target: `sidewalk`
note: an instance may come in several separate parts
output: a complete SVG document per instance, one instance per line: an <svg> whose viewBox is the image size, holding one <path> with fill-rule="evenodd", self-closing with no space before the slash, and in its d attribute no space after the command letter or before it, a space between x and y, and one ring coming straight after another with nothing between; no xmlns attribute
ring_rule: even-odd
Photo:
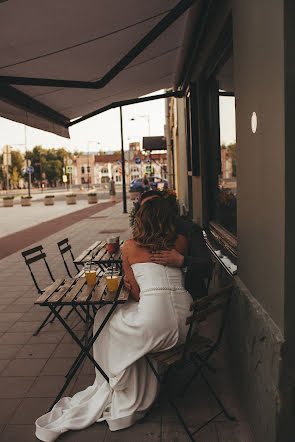
<svg viewBox="0 0 295 442"><path fill-rule="evenodd" d="M19 250L0 260L0 442L32 442L37 441L34 435L34 422L37 417L46 412L65 380L64 376L80 350L58 322L46 326L37 337L31 335L47 312L47 308L33 305L36 295L36 291ZM82 219L73 219L71 223L60 227L29 246L43 245L51 268L55 278L65 276L65 270L56 243L65 237L69 238L75 256L96 240L103 240L111 233L119 233L122 240L130 237L128 214L122 214L122 202L95 213L90 213ZM82 431L65 433L57 441L86 442L141 442L146 441L183 442L188 440L172 410L160 399L160 404L154 408L144 421L128 429L113 433L109 431L106 424L96 424ZM226 357L221 351L214 363L218 369L214 386L220 393L231 413L237 417L238 422L230 422L221 417L201 431L197 439L201 442L252 442L247 423L237 401L226 362ZM204 386L196 382L183 402L181 408L184 412L189 425L194 427L205 419L213 415L216 409L215 405L208 397ZM86 362L72 381L65 395L71 395L91 384L94 378L94 368ZM45 272L40 266L39 273L44 285L50 282L45 277Z"/></svg>

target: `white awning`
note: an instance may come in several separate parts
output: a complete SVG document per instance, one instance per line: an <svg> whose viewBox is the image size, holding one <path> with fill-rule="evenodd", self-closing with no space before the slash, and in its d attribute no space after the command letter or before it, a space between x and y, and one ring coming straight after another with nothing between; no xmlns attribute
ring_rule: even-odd
<svg viewBox="0 0 295 442"><path fill-rule="evenodd" d="M8 0L0 3L0 76L9 76L81 81L90 82L99 80L147 34L158 23L178 4L180 0L150 0L146 1L132 0L53 0L49 1L31 0ZM0 84L0 116L64 136L68 136L67 122L96 110L115 101L130 99L150 93L156 90L173 87L178 63L182 47L187 12L186 11L102 89L91 89L18 85ZM35 99L30 103L26 98ZM47 113L48 107L51 112Z"/></svg>

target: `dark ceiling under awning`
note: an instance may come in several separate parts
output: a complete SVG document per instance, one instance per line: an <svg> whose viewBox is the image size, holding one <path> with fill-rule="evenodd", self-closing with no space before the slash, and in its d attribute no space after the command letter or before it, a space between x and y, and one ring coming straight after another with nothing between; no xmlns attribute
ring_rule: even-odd
<svg viewBox="0 0 295 442"><path fill-rule="evenodd" d="M160 89L174 88L178 69L182 54L186 23L189 9L197 1L191 0L151 0L147 1L129 0L70 0L52 0L48 2L37 0L10 0L0 3L0 116L67 137L70 121L91 113L112 103L141 96Z"/></svg>

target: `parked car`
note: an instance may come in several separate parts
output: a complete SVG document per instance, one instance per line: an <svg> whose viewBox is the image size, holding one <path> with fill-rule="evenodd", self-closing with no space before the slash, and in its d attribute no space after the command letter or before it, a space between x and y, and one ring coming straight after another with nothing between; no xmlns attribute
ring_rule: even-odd
<svg viewBox="0 0 295 442"><path fill-rule="evenodd" d="M150 184L151 189L153 190L165 188L165 189L168 188L168 181L159 177L153 176L151 176L147 178L149 178ZM132 181L130 185L130 190L131 192L144 190L143 189L143 184L142 182L143 178L137 178Z"/></svg>

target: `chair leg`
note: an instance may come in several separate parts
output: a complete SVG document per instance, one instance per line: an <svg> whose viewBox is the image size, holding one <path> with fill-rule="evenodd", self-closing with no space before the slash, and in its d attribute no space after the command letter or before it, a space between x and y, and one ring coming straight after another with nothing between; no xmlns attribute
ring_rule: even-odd
<svg viewBox="0 0 295 442"><path fill-rule="evenodd" d="M194 439L192 434L185 423L177 407L172 400L173 399L168 399L169 404L171 405L175 412L177 416L185 430L188 436L192 442L195 442L195 439ZM154 374L160 385L164 383L161 381L159 374L158 374L149 358L146 355L145 358L152 370ZM165 381L167 380L167 376L165 376Z"/></svg>
<svg viewBox="0 0 295 442"><path fill-rule="evenodd" d="M208 388L211 393L222 410L222 411L227 418L232 421L236 421L236 419L235 417L230 415L226 409L222 402L217 395L215 391L212 387L203 373L202 369L200 369L200 373L202 378L206 384Z"/></svg>
<svg viewBox="0 0 295 442"><path fill-rule="evenodd" d="M171 405L175 412L178 418L185 430L188 436L192 442L195 442L195 439L194 439L192 434L185 423L180 412L179 411L177 407L171 399L168 399L169 404Z"/></svg>
<svg viewBox="0 0 295 442"><path fill-rule="evenodd" d="M67 314L65 317L65 319L68 319L71 314L74 310L73 307Z"/></svg>
<svg viewBox="0 0 295 442"><path fill-rule="evenodd" d="M44 320L40 326L33 334L33 336L37 336L38 334L44 326L45 326L52 314L51 311Z"/></svg>
<svg viewBox="0 0 295 442"><path fill-rule="evenodd" d="M56 318L55 315L52 320L51 319L50 323L53 323ZM59 313L62 308L62 306L61 306L58 311Z"/></svg>

